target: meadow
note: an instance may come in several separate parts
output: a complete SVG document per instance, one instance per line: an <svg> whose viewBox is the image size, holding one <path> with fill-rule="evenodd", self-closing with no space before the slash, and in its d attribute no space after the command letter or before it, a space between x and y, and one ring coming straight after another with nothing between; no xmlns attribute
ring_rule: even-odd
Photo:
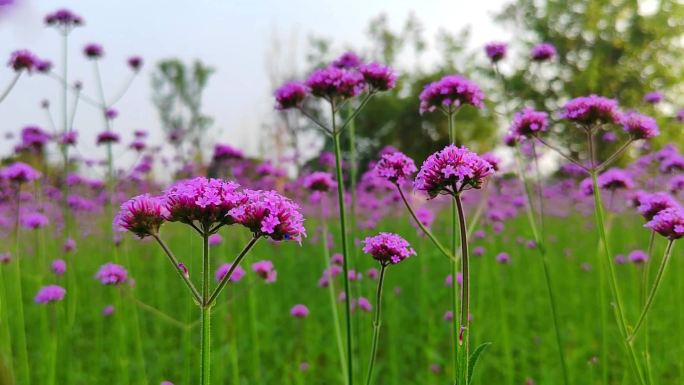
<svg viewBox="0 0 684 385"><path fill-rule="evenodd" d="M59 75L53 65L27 51L16 51L9 60L15 78L0 96L0 103L12 103L11 90L28 74L56 76L64 87L63 121L46 130L28 126L9 138L19 143L0 168L0 384L356 384L654 384L675 384L684 382L684 262L678 239L684 237L684 160L677 143L647 145L663 131L676 129L674 118L664 126L649 116L621 107L618 100L596 95L575 95L554 112L519 107L502 113L506 128L497 140L508 154L471 152L458 131L462 110L497 109L474 80L449 73L425 85L419 97L420 114L443 116L448 141L435 145L429 158L413 160L387 142L367 165L356 161L354 142L355 119L381 94L397 87L397 71L379 62L365 62L350 51L300 80L287 81L274 92L275 111L309 120L331 145L294 174L284 161L253 158L225 143L204 143L201 149L206 156L167 156L139 130L131 134L114 129L117 112L103 95L97 101ZM73 156L78 137L69 124L76 112L66 100L81 101L101 110L103 130L96 136L102 157L94 160ZM83 20L69 10L47 15L46 24L66 38ZM542 42L531 49L529 61L541 66L557 58L554 44ZM483 51L494 67L507 56L507 44L491 42ZM112 149L125 146L139 154L134 167L119 166ZM102 45L84 46L82 54L96 64L103 56ZM538 163L543 154L555 154L555 171L543 174ZM161 167L175 170L171 183L155 176ZM660 99L646 94L642 110L649 112ZM138 56L126 61L134 75L144 63ZM561 128L580 134L560 136ZM103 178L93 177L95 169L106 172ZM168 141L181 140L173 130Z"/></svg>

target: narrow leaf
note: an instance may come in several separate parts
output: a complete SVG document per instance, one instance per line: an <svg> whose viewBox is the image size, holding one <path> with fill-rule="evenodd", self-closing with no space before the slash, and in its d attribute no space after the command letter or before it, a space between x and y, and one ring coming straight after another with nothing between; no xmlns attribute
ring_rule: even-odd
<svg viewBox="0 0 684 385"><path fill-rule="evenodd" d="M468 375L467 384L471 383L474 370L478 361L479 361L481 354L487 349L491 342L487 342L480 345L474 350L469 359L468 368Z"/></svg>

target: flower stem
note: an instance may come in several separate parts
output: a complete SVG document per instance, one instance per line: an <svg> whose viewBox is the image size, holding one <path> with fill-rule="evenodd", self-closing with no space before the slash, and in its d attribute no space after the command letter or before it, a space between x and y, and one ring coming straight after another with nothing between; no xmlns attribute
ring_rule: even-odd
<svg viewBox="0 0 684 385"><path fill-rule="evenodd" d="M388 264L382 263L376 293L376 306L375 315L373 323L373 332L371 349L368 370L367 374L366 385L370 385L375 361L381 323L381 308L382 292L386 268Z"/></svg>
<svg viewBox="0 0 684 385"><path fill-rule="evenodd" d="M12 291L14 291L15 303L13 308L14 317L19 330L16 334L17 340L17 361L19 366L17 380L18 384L30 384L30 376L25 324L21 276L21 263L23 258L20 254L19 237L19 222L21 206L20 191L20 185L17 185L16 198L16 213L14 227L14 260L11 264L14 269L14 286Z"/></svg>
<svg viewBox="0 0 684 385"><path fill-rule="evenodd" d="M451 259L452 290L451 293L452 317L452 354L453 380L456 384L460 384L459 354L460 352L458 340L460 337L460 331L458 319L458 299L459 295L457 282L458 262L456 259ZM457 238L458 234L457 225L457 204L454 199L451 203L451 255L456 255L457 251ZM450 143L454 145L456 134L454 124L454 114L449 111L447 113L447 124Z"/></svg>
<svg viewBox="0 0 684 385"><path fill-rule="evenodd" d="M221 281L217 287L213 291L205 305L209 306L213 306L218 296L225 286L230 280L234 271L235 271L242 261L260 238L261 237L254 236L243 249L232 264L230 268Z"/></svg>
<svg viewBox="0 0 684 385"><path fill-rule="evenodd" d="M202 280L202 295L201 318L201 369L200 385L210 385L210 380L211 360L210 356L211 350L211 336L210 332L211 312L211 306L208 301L209 297L209 291L210 273L209 269L210 263L209 247L208 240L209 235L206 232L203 236L203 257Z"/></svg>
<svg viewBox="0 0 684 385"><path fill-rule="evenodd" d="M460 327L458 341L459 362L461 366L458 384L467 385L469 376L468 372L469 368L468 362L469 352L469 330L470 296L469 262L467 232L467 227L463 205L461 199L460 194L456 194L454 198L457 208L461 247L461 261L462 283L460 302L461 307L460 318ZM458 289L458 286L455 274L452 280L452 286L455 295ZM452 319L456 319L456 313Z"/></svg>
<svg viewBox="0 0 684 385"><path fill-rule="evenodd" d="M335 152L338 203L340 218L340 230L342 246L343 262L343 277L345 297L345 312L347 357L347 371L348 385L353 385L353 363L352 359L353 353L351 315L351 303L348 270L349 261L348 260L348 249L346 219L344 199L344 180L342 170L342 159L340 143L340 132L336 129L335 110L335 103L332 101L331 106L333 139Z"/></svg>
<svg viewBox="0 0 684 385"><path fill-rule="evenodd" d="M177 259L173 253L162 239L156 234L151 235L159 244L162 248L165 253L179 275L191 292L197 304L202 304L203 299L198 291L182 269Z"/></svg>
<svg viewBox="0 0 684 385"><path fill-rule="evenodd" d="M648 313L652 305L661 284L671 256L674 243L674 240L670 240L668 244L664 255L655 278L655 280L640 316L631 334L628 339L628 343L632 344L638 332L645 321Z"/></svg>
<svg viewBox="0 0 684 385"><path fill-rule="evenodd" d="M5 89L0 96L0 104L7 97L16 84L21 75L22 71L18 71Z"/></svg>

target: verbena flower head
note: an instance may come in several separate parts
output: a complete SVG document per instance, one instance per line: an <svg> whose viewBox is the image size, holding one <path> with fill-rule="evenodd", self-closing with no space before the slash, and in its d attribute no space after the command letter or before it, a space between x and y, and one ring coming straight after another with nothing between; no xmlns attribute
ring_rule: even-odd
<svg viewBox="0 0 684 385"><path fill-rule="evenodd" d="M495 63L501 60L506 56L507 50L507 44L502 42L491 42L485 45L485 52L488 58L494 63Z"/></svg>
<svg viewBox="0 0 684 385"><path fill-rule="evenodd" d="M165 206L169 213L169 221L179 221L185 223L190 223L197 221L208 226L214 223L232 224L232 219L226 215L243 200L243 195L237 192L239 185L234 182L202 177L177 182L164 192Z"/></svg>
<svg viewBox="0 0 684 385"><path fill-rule="evenodd" d="M645 227L652 229L661 235L671 240L675 240L684 237L684 210L681 206L664 209L654 216L652 220L645 224Z"/></svg>
<svg viewBox="0 0 684 385"><path fill-rule="evenodd" d="M17 72L24 71L31 73L35 68L39 60L33 53L27 50L18 50L13 52L7 65Z"/></svg>
<svg viewBox="0 0 684 385"><path fill-rule="evenodd" d="M557 52L555 47L553 44L544 42L545 43L540 43L534 46L531 51L531 59L538 62L551 60L556 56Z"/></svg>
<svg viewBox="0 0 684 385"><path fill-rule="evenodd" d="M62 301L66 295L66 291L63 287L56 285L49 285L41 288L35 296L34 301L39 304L47 304Z"/></svg>
<svg viewBox="0 0 684 385"><path fill-rule="evenodd" d="M536 111L530 107L526 107L521 111L515 114L510 130L511 133L519 137L529 137L546 131L548 126L548 115L546 112Z"/></svg>
<svg viewBox="0 0 684 385"><path fill-rule="evenodd" d="M426 85L419 97L420 101L420 113L432 112L439 108L449 112L454 108L469 104L477 108L484 108L484 94L476 83L460 75L447 75L439 80Z"/></svg>
<svg viewBox="0 0 684 385"><path fill-rule="evenodd" d="M598 183L600 188L608 190L627 189L631 189L635 187L634 181L630 174L623 170L615 168L612 168L601 174L598 178Z"/></svg>
<svg viewBox="0 0 684 385"><path fill-rule="evenodd" d="M104 285L116 285L124 283L128 280L128 273L126 269L122 266L117 264L111 263L107 263L102 265L96 275L96 279L97 279Z"/></svg>
<svg viewBox="0 0 684 385"><path fill-rule="evenodd" d="M41 174L33 168L27 164L22 162L15 162L1 169L0 170L0 179L8 180L8 181L16 183L25 183L30 182L36 180L40 178Z"/></svg>
<svg viewBox="0 0 684 385"><path fill-rule="evenodd" d="M331 64L332 67L343 69L354 69L358 67L362 64L362 59L355 53L350 51L344 53L338 58L334 60Z"/></svg>
<svg viewBox="0 0 684 385"><path fill-rule="evenodd" d="M306 236L306 231L303 225L304 218L300 212L300 207L287 198L274 191L246 190L242 193L244 197L243 203L231 209L227 216L251 230L255 235L268 237L276 241L289 240L294 240L301 242L302 236Z"/></svg>
<svg viewBox="0 0 684 385"><path fill-rule="evenodd" d="M332 174L328 172L316 171L306 176L303 181L303 184L305 188L311 191L315 191L326 192L336 187L336 182Z"/></svg>
<svg viewBox="0 0 684 385"><path fill-rule="evenodd" d="M395 88L397 76L395 72L388 66L375 62L366 64L362 64L358 69L359 72L363 77L366 83L371 91L386 91Z"/></svg>
<svg viewBox="0 0 684 385"><path fill-rule="evenodd" d="M49 221L47 217L41 213L35 212L30 213L22 215L21 222L22 226L28 229L37 229L42 228L48 225Z"/></svg>
<svg viewBox="0 0 684 385"><path fill-rule="evenodd" d="M643 98L644 102L651 104L657 104L661 102L664 98L664 96L661 92L657 91L653 91L646 94L645 94Z"/></svg>
<svg viewBox="0 0 684 385"><path fill-rule="evenodd" d="M163 197L155 197L148 194L144 194L132 198L121 205L121 209L114 219L114 225L120 229L129 231L141 238L151 235L157 234L160 227L169 216L169 212L166 207Z"/></svg>
<svg viewBox="0 0 684 385"><path fill-rule="evenodd" d="M276 107L277 110L283 110L301 107L302 104L309 91L306 85L299 82L293 82L287 82L275 91Z"/></svg>
<svg viewBox="0 0 684 385"><path fill-rule="evenodd" d="M233 265L229 263L226 263L219 266L220 267L216 270L215 277L216 281L220 281L223 280ZM233 272L229 280L231 282L238 282L245 276L246 272L242 267L238 265Z"/></svg>
<svg viewBox="0 0 684 385"><path fill-rule="evenodd" d="M649 259L649 257L647 253L642 250L635 250L631 252L630 252L628 256L630 261L633 263L637 264L641 264L646 263Z"/></svg>
<svg viewBox="0 0 684 385"><path fill-rule="evenodd" d="M236 159L244 159L244 153L238 149L227 144L216 144L214 147L213 161L222 161Z"/></svg>
<svg viewBox="0 0 684 385"><path fill-rule="evenodd" d="M409 243L399 235L393 233L381 232L379 235L368 237L364 240L364 246L363 251L368 254L369 254L383 265L396 264L417 253L411 247Z"/></svg>
<svg viewBox="0 0 684 385"><path fill-rule="evenodd" d="M413 160L404 154L396 150L395 152L384 154L375 166L374 171L375 175L379 177L387 180L393 183L396 183L411 179L412 174L416 172L417 168Z"/></svg>
<svg viewBox="0 0 684 385"><path fill-rule="evenodd" d="M94 43L89 43L91 44L88 44L84 47L83 52L86 57L90 59L97 59L101 58L104 54L104 51L102 46L98 44Z"/></svg>
<svg viewBox="0 0 684 385"><path fill-rule="evenodd" d="M604 123L613 123L618 124L621 120L621 115L617 101L613 99L595 95L579 97L570 100L566 103L561 114L562 118L568 120L584 125L592 125Z"/></svg>
<svg viewBox="0 0 684 385"><path fill-rule="evenodd" d="M291 308L290 313L293 317L298 318L306 318L309 314L309 308L302 304L297 304Z"/></svg>
<svg viewBox="0 0 684 385"><path fill-rule="evenodd" d="M427 192L431 199L442 193L455 194L470 188L479 189L487 177L493 174L493 169L490 164L475 153L464 147L458 147L450 145L433 154L423 163L414 183L415 189Z"/></svg>
<svg viewBox="0 0 684 385"><path fill-rule="evenodd" d="M633 139L650 139L656 136L660 133L655 119L646 115L641 114L634 112L627 112L621 117L621 122L625 131L631 135Z"/></svg>
<svg viewBox="0 0 684 385"><path fill-rule="evenodd" d="M313 95L324 98L329 101L336 100L343 100L351 98L361 93L365 87L363 76L357 72L351 72L346 70L333 67L328 67L315 70L306 81L306 85L310 90Z"/></svg>
<svg viewBox="0 0 684 385"><path fill-rule="evenodd" d="M143 63L143 59L139 56L132 56L127 59L127 63L130 69L137 73L142 67Z"/></svg>
<svg viewBox="0 0 684 385"><path fill-rule="evenodd" d="M27 126L21 129L21 140L20 149L25 150L29 150L37 152L41 152L46 144L52 139L52 136L40 127L38 126Z"/></svg>
<svg viewBox="0 0 684 385"><path fill-rule="evenodd" d="M652 220L654 216L664 209L676 207L679 205L674 198L668 194L663 192L657 192L655 193L647 193L639 195L638 202L637 211L648 221Z"/></svg>
<svg viewBox="0 0 684 385"><path fill-rule="evenodd" d="M60 9L52 13L47 14L44 20L46 25L60 27L69 29L74 27L83 25L83 19L78 15L67 9Z"/></svg>
<svg viewBox="0 0 684 385"><path fill-rule="evenodd" d="M211 234L208 238L208 244L211 246L215 246L219 245L223 242L223 238L220 234L216 233L217 234Z"/></svg>
<svg viewBox="0 0 684 385"><path fill-rule="evenodd" d="M501 160L498 156L491 152L483 153L480 157L490 164L494 172L498 172L500 168Z"/></svg>
<svg viewBox="0 0 684 385"><path fill-rule="evenodd" d="M118 143L120 139L119 135L113 131L107 130L98 134L96 140L96 144L99 145L113 143Z"/></svg>
<svg viewBox="0 0 684 385"><path fill-rule="evenodd" d="M277 278L277 273L274 268L273 263L269 260L261 260L263 261L258 261L252 264L252 270L263 279L264 279L266 283L273 283Z"/></svg>
<svg viewBox="0 0 684 385"><path fill-rule="evenodd" d="M54 274L58 276L61 276L66 272L67 266L66 262L62 259L55 259L51 264L51 269Z"/></svg>
<svg viewBox="0 0 684 385"><path fill-rule="evenodd" d="M35 68L37 72L42 73L44 74L49 73L52 68L52 62L48 60L42 59L38 59L35 64Z"/></svg>

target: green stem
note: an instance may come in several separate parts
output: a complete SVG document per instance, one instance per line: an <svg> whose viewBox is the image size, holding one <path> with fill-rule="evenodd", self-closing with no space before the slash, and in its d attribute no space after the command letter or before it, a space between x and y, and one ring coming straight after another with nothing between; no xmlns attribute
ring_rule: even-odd
<svg viewBox="0 0 684 385"><path fill-rule="evenodd" d="M460 319L460 327L458 340L459 360L461 367L461 373L459 377L460 384L467 385L469 376L468 372L469 368L468 362L469 354L469 334L470 292L470 274L468 248L467 233L467 227L464 210L461 199L460 194L455 194L454 199L456 204L458 215L458 221L460 233L461 253L461 262L462 282L460 302L461 306ZM458 286L455 274L452 281L452 286L454 293L458 290ZM453 319L457 319L455 313Z"/></svg>
<svg viewBox="0 0 684 385"><path fill-rule="evenodd" d="M628 343L632 344L638 332L645 321L648 313L649 312L661 284L671 256L674 243L674 240L669 240L664 256L662 260L655 278L655 280L648 297L637 322L631 334L628 339Z"/></svg>
<svg viewBox="0 0 684 385"><path fill-rule="evenodd" d="M174 267L180 277L184 282L190 291L196 303L201 305L203 302L203 298L193 284L190 279L185 273L181 267L177 259L173 253L163 240L160 238L158 234L152 234L152 237L156 240L163 250L165 254L171 263Z"/></svg>
<svg viewBox="0 0 684 385"><path fill-rule="evenodd" d="M14 260L11 264L14 268L14 276L15 308L14 315L19 330L16 334L17 338L17 359L19 367L18 374L19 384L30 384L30 376L25 324L23 298L23 292L21 278L21 264L22 258L19 251L19 223L21 202L20 195L20 185L17 185L16 202L16 213L14 227Z"/></svg>
<svg viewBox="0 0 684 385"><path fill-rule="evenodd" d="M0 104L7 97L12 89L13 89L21 75L22 71L18 71L5 89L0 96Z"/></svg>
<svg viewBox="0 0 684 385"><path fill-rule="evenodd" d="M367 374L366 385L370 385L371 383L378 343L381 324L381 308L382 292L386 268L389 265L382 263L376 293L376 304L375 317L373 323L373 332L371 349L368 370Z"/></svg>
<svg viewBox="0 0 684 385"><path fill-rule="evenodd" d="M460 350L458 341L461 336L458 318L458 299L459 295L457 282L458 262L456 259L451 259L451 266L452 284L451 297L452 319L452 358L453 380L456 384L460 384L459 354ZM457 238L458 234L457 225L457 209L455 200L451 201L451 255L455 256L457 253ZM454 114L448 111L447 114L448 131L450 143L454 144L456 135L454 121Z"/></svg>
<svg viewBox="0 0 684 385"><path fill-rule="evenodd" d="M211 350L210 326L211 318L211 307L208 301L209 297L210 269L210 259L208 239L209 235L205 232L203 235L203 257L202 280L202 295L201 318L201 372L200 385L210 385L210 380L211 360L210 356Z"/></svg>
<svg viewBox="0 0 684 385"><path fill-rule="evenodd" d="M340 142L340 132L337 131L335 117L335 105L332 101L331 106L333 138L335 153L338 203L340 218L340 230L342 246L343 262L343 277L345 297L345 312L347 356L347 371L348 385L353 385L353 353L351 315L351 303L348 273L348 249L346 219L344 199L344 180L342 170L342 160Z"/></svg>
<svg viewBox="0 0 684 385"><path fill-rule="evenodd" d="M260 238L257 236L253 236L252 238L239 254L232 264L230 268L219 284L211 294L208 300L204 305L213 306L218 296L225 286L230 280L234 271L235 271L242 261Z"/></svg>

